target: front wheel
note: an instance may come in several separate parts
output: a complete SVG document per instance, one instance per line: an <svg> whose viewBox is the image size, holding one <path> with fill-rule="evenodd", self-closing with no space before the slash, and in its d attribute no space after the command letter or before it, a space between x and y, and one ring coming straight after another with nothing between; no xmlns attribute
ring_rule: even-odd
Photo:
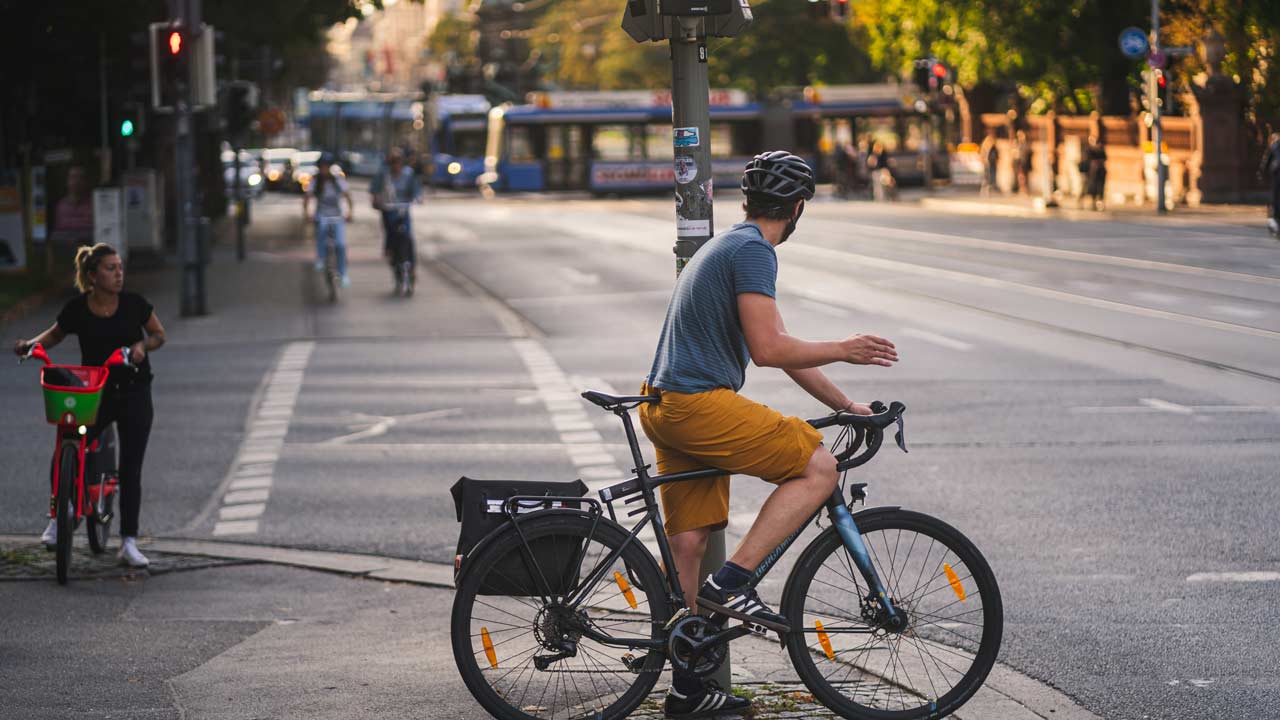
<svg viewBox="0 0 1280 720"><path fill-rule="evenodd" d="M568 720L578 718L622 719L638 707L655 684L664 665L663 628L669 614L663 577L652 557L639 541L631 540L616 559L609 561L614 551L628 541L626 531L604 519L595 524L583 514L550 510L520 520L520 533L513 529L485 544L476 555L467 557L458 585L452 612L451 636L455 660L466 686L484 709L501 720ZM585 585L582 602L567 602Z"/></svg>
<svg viewBox="0 0 1280 720"><path fill-rule="evenodd" d="M55 497L55 515L57 523L56 558L56 572L57 582L61 585L67 584L76 519L75 504L76 500L75 491L79 460L76 448L69 444L63 447L61 451L57 491Z"/></svg>
<svg viewBox="0 0 1280 720"><path fill-rule="evenodd" d="M994 575L977 548L958 531L934 517L903 510L861 512L855 519L869 555L895 607L907 617L905 627L895 627L875 600L834 526L829 528L804 550L789 578L781 609L793 626L786 643L798 675L818 700L844 717L859 720L907 720L942 717L954 712L980 688L996 659L1002 636L1002 604Z"/></svg>

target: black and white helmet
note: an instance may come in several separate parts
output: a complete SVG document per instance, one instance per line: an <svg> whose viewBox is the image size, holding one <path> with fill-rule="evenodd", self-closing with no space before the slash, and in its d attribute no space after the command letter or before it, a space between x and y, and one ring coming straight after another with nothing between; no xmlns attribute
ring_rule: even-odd
<svg viewBox="0 0 1280 720"><path fill-rule="evenodd" d="M803 159L786 151L777 150L759 154L747 163L741 183L741 188L747 196L765 197L782 201L808 200L814 198L815 186L813 171Z"/></svg>

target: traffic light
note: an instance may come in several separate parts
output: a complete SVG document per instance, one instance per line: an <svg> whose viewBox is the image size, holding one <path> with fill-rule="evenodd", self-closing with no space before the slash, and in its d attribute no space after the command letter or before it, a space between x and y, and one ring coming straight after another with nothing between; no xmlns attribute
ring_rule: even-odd
<svg viewBox="0 0 1280 720"><path fill-rule="evenodd" d="M190 51L186 28L179 23L153 23L150 27L150 51L152 86L152 107L158 111L171 112L182 98L189 79L187 64Z"/></svg>
<svg viewBox="0 0 1280 720"><path fill-rule="evenodd" d="M927 92L930 90L931 70L933 63L932 59L916 59L913 63L912 78L913 84L922 92Z"/></svg>
<svg viewBox="0 0 1280 720"><path fill-rule="evenodd" d="M258 103L258 89L255 83L244 81L236 81L227 84L224 99L224 111L226 122L227 137L232 139L239 138L250 129Z"/></svg>
<svg viewBox="0 0 1280 720"><path fill-rule="evenodd" d="M839 22L846 22L850 16L850 4L849 0L831 0L830 5L830 11L832 19Z"/></svg>
<svg viewBox="0 0 1280 720"><path fill-rule="evenodd" d="M128 101L123 103L119 127L120 137L126 139L142 135L145 131L145 109L142 103Z"/></svg>

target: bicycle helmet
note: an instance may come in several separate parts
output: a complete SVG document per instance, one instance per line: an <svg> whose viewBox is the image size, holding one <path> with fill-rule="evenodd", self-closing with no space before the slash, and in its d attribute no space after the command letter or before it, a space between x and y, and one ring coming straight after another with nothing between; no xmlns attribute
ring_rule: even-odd
<svg viewBox="0 0 1280 720"><path fill-rule="evenodd" d="M335 163L336 159L334 153L327 151L323 151L320 155L317 161L317 165L331 165Z"/></svg>
<svg viewBox="0 0 1280 720"><path fill-rule="evenodd" d="M740 187L746 195L779 200L779 201L808 200L814 198L815 186L813 171L803 159L786 151L778 150L759 154L746 164Z"/></svg>

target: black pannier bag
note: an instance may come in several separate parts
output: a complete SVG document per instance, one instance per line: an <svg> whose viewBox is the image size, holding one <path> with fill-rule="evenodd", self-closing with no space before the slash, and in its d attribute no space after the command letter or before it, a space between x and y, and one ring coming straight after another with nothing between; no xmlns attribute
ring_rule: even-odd
<svg viewBox="0 0 1280 720"><path fill-rule="evenodd" d="M568 482L476 480L463 476L452 486L451 493L454 499L457 518L461 524L454 569L459 571L467 556L477 543L493 530L511 521L504 508L508 499L514 496L533 496L567 498L581 498L589 488L580 480ZM551 536L529 541L528 546L552 594L565 595L578 581L581 563L575 562L582 547L582 539L565 536ZM525 552L519 547L494 565L478 592L482 595L539 596L541 583ZM577 508L586 504L569 500L521 500L517 511L519 515L545 509L562 507Z"/></svg>

